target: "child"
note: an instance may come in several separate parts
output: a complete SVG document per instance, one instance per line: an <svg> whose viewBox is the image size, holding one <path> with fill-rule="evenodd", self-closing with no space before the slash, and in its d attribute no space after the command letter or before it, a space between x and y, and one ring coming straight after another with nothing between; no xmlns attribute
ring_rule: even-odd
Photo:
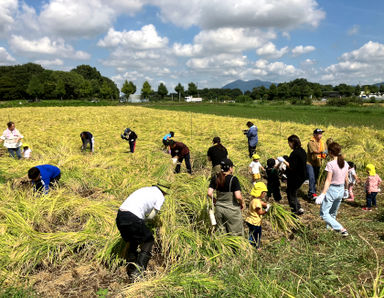
<svg viewBox="0 0 384 298"><path fill-rule="evenodd" d="M372 206L376 208L377 207L376 202L376 198L377 194L380 190L379 186L382 181L380 177L376 174L375 167L373 164L368 164L366 167L366 171L368 172L369 176L366 181L365 185L366 189L366 198L367 206L362 209L365 211L372 211Z"/></svg>
<svg viewBox="0 0 384 298"><path fill-rule="evenodd" d="M163 151L169 153L170 155L169 141L174 137L174 133L175 132L171 131L169 133L164 136L162 140L164 147L163 146Z"/></svg>
<svg viewBox="0 0 384 298"><path fill-rule="evenodd" d="M267 198L271 197L272 193L275 201L278 202L281 200L280 187L279 173L278 169L279 165L273 158L271 158L267 160L266 176L267 174L267 190L268 188Z"/></svg>
<svg viewBox="0 0 384 298"><path fill-rule="evenodd" d="M256 182L250 194L253 198L249 206L248 216L246 217L245 221L249 229L249 240L250 244L258 249L260 249L262 229L261 227L262 215L269 211L270 205L265 203L260 200L266 196L267 190L268 192L266 185L262 182ZM267 208L263 211L263 207Z"/></svg>
<svg viewBox="0 0 384 298"><path fill-rule="evenodd" d="M29 159L31 155L32 150L29 148L28 144L24 144L23 149L23 155L24 159Z"/></svg>
<svg viewBox="0 0 384 298"><path fill-rule="evenodd" d="M357 176L356 171L355 165L353 162L349 161L350 162L347 162L349 167L348 172L348 197L350 197L345 200L347 201L354 201L354 198L353 187L359 180Z"/></svg>
<svg viewBox="0 0 384 298"><path fill-rule="evenodd" d="M252 157L253 161L250 163L249 168L249 172L252 173L252 180L253 184L255 184L257 180L261 179L260 169L264 171L265 173L265 169L264 169L259 161L260 157L258 154L253 154Z"/></svg>

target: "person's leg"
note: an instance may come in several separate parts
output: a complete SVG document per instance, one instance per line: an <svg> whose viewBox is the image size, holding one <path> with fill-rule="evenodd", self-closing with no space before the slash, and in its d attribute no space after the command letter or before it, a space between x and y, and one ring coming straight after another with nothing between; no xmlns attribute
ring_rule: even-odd
<svg viewBox="0 0 384 298"><path fill-rule="evenodd" d="M237 211L226 209L224 210L225 222L226 229L229 234L236 236L243 236L244 234L243 225L243 221L241 212L240 207Z"/></svg>
<svg viewBox="0 0 384 298"><path fill-rule="evenodd" d="M315 189L316 191L316 187L318 180L320 171L320 167L314 166L313 168L315 180Z"/></svg>
<svg viewBox="0 0 384 298"><path fill-rule="evenodd" d="M276 187L273 187L273 196L275 201L277 202L281 201L282 197L281 198L280 188L278 186L274 186Z"/></svg>
<svg viewBox="0 0 384 298"><path fill-rule="evenodd" d="M223 208L219 206L216 206L215 209L215 217L217 225L217 229L222 233L225 233L225 225L224 227L225 220L223 215L224 215L222 211L223 211Z"/></svg>
<svg viewBox="0 0 384 298"><path fill-rule="evenodd" d="M256 242L255 229L257 227L247 222L246 223L249 229L249 236L248 238L249 242L252 246L256 246Z"/></svg>
<svg viewBox="0 0 384 298"><path fill-rule="evenodd" d="M377 192L373 192L372 194L371 192L372 198L372 205L373 207L377 207L376 200Z"/></svg>
<svg viewBox="0 0 384 298"><path fill-rule="evenodd" d="M298 200L297 193L298 188L294 187L290 187L288 188L287 189L287 194L289 202L292 212L297 214L302 212L300 210L301 208L301 206Z"/></svg>
<svg viewBox="0 0 384 298"><path fill-rule="evenodd" d="M94 139L92 136L91 140L90 145L91 152L94 153Z"/></svg>
<svg viewBox="0 0 384 298"><path fill-rule="evenodd" d="M372 205L372 193L368 194L367 192L366 194L366 205L368 206L365 206L369 209L371 209Z"/></svg>
<svg viewBox="0 0 384 298"><path fill-rule="evenodd" d="M190 154L188 153L184 158L185 163L187 170L189 174L192 174L192 171L190 161Z"/></svg>
<svg viewBox="0 0 384 298"><path fill-rule="evenodd" d="M21 147L17 147L19 148L16 148L16 154L18 159L21 159L22 157L21 151Z"/></svg>
<svg viewBox="0 0 384 298"><path fill-rule="evenodd" d="M50 179L49 187L52 188L56 187L57 186L59 181L61 177L61 174L59 174L59 175L55 177L51 180Z"/></svg>
<svg viewBox="0 0 384 298"><path fill-rule="evenodd" d="M348 191L350 199L351 200L353 201L354 199L353 187L353 183L350 183L348 186Z"/></svg>
<svg viewBox="0 0 384 298"><path fill-rule="evenodd" d="M256 151L256 146L252 146L248 145L249 155L250 158L252 158L252 156Z"/></svg>
<svg viewBox="0 0 384 298"><path fill-rule="evenodd" d="M179 157L177 161L176 167L174 172L176 173L180 173L181 168L181 164L182 164L184 158L183 157Z"/></svg>
<svg viewBox="0 0 384 298"><path fill-rule="evenodd" d="M316 185L314 169L311 164L306 164L306 166L308 177L309 183L308 196L311 200L313 195L314 194L316 193L316 189L315 185Z"/></svg>
<svg viewBox="0 0 384 298"><path fill-rule="evenodd" d="M15 149L13 148L8 148L9 156L13 158L15 158Z"/></svg>
<svg viewBox="0 0 384 298"><path fill-rule="evenodd" d="M342 225L332 216L330 212L332 212L334 216L336 216L337 210L340 204L341 200L340 199L338 203L337 201L337 194L333 191L332 186L331 186L326 194L326 196L323 201L320 210L320 215L325 222L334 230L339 231L343 229Z"/></svg>
<svg viewBox="0 0 384 298"><path fill-rule="evenodd" d="M261 243L262 227L260 226L256 226L255 230L256 242L256 248L260 248L261 247Z"/></svg>

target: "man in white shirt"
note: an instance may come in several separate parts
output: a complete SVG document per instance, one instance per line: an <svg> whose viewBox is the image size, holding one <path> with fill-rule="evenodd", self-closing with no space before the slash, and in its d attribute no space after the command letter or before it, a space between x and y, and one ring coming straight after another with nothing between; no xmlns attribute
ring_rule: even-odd
<svg viewBox="0 0 384 298"><path fill-rule="evenodd" d="M128 262L134 262L136 266L131 263L128 265L127 270L128 275L133 279L138 278L146 268L151 256L151 252L154 242L154 238L152 233L145 223L145 220L149 219L153 219L160 210L165 199L164 195L166 195L170 187L170 183L166 182L160 182L153 186L141 188L132 193L123 203L120 207L117 215L116 222L118 228L123 239L130 244L127 259ZM136 252L139 245L141 250L139 254Z"/></svg>
<svg viewBox="0 0 384 298"><path fill-rule="evenodd" d="M13 122L8 122L7 125L8 128L5 130L0 138L0 142L4 141L4 145L8 150L9 153L11 157L15 158L15 154L19 160L22 158L21 151L21 147L22 145L21 140L23 137L19 131L15 128L15 123Z"/></svg>

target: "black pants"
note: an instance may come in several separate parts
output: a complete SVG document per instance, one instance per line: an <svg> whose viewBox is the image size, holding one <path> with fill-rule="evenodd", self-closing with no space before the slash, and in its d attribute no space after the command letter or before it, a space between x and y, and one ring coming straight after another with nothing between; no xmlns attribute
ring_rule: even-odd
<svg viewBox="0 0 384 298"><path fill-rule="evenodd" d="M252 156L256 151L256 145L254 146L250 146L248 143L249 157L252 158Z"/></svg>
<svg viewBox="0 0 384 298"><path fill-rule="evenodd" d="M273 186L267 185L268 193L267 191L267 196L268 198L271 197L272 194L274 199L277 203L278 202L282 199L280 191L280 186L276 185L277 186Z"/></svg>
<svg viewBox="0 0 384 298"><path fill-rule="evenodd" d="M60 180L61 176L61 174L59 174L59 175L51 179L49 184L49 188L54 188L56 184ZM36 182L35 183L35 189L38 191L42 191L44 187L44 186L41 180L40 180Z"/></svg>
<svg viewBox="0 0 384 298"><path fill-rule="evenodd" d="M181 165L184 159L185 163L188 173L190 173L191 175L192 171L190 161L190 154L188 153L187 155L179 157L177 163L175 170L175 173L180 173Z"/></svg>
<svg viewBox="0 0 384 298"><path fill-rule="evenodd" d="M301 207L300 203L297 196L297 192L300 187L301 186L290 185L288 182L287 187L287 198L290 206L293 213L297 213Z"/></svg>
<svg viewBox="0 0 384 298"><path fill-rule="evenodd" d="M136 140L134 141L129 141L130 151L132 153L134 153L135 149Z"/></svg>
<svg viewBox="0 0 384 298"><path fill-rule="evenodd" d="M129 254L136 254L137 247L141 244L141 250L150 253L154 242L154 238L152 233L145 224L144 220L139 218L134 214L128 211L123 211L119 210L117 215L116 222L118 228L122 237L125 241L130 243Z"/></svg>

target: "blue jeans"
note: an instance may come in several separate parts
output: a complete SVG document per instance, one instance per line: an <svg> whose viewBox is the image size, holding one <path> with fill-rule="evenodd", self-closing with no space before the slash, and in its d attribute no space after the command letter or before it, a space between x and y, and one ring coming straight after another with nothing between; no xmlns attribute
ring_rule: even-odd
<svg viewBox="0 0 384 298"><path fill-rule="evenodd" d="M17 147L19 148L8 148L8 150L10 157L11 157L15 158L15 154L16 154L18 159L21 159L22 158L21 151L21 147Z"/></svg>
<svg viewBox="0 0 384 298"><path fill-rule="evenodd" d="M320 167L309 165L311 164L306 164L306 166L309 182L309 189L308 194L311 195L316 193L316 185L320 170Z"/></svg>
<svg viewBox="0 0 384 298"><path fill-rule="evenodd" d="M262 229L261 226L255 226L247 222L247 225L249 229L249 241L251 245L257 247L255 248L260 248L261 242Z"/></svg>
<svg viewBox="0 0 384 298"><path fill-rule="evenodd" d="M374 207L378 206L376 204L376 200L377 192L371 192L370 194L366 193L366 196L367 208L371 208L372 206Z"/></svg>
<svg viewBox="0 0 384 298"><path fill-rule="evenodd" d="M339 231L343 229L343 227L336 219L337 213L344 194L344 185L331 185L328 190L320 208L320 215L327 224L327 228L329 226L334 230Z"/></svg>

